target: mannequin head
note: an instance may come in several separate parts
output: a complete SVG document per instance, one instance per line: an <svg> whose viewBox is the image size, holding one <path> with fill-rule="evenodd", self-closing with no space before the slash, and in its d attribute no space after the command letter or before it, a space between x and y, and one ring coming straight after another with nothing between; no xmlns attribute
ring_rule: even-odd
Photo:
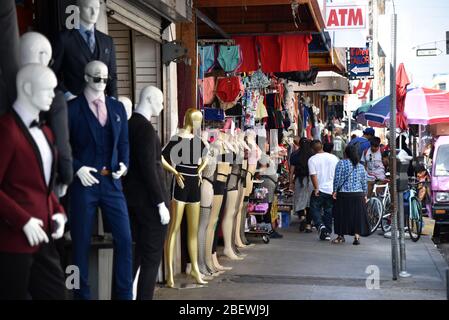
<svg viewBox="0 0 449 320"><path fill-rule="evenodd" d="M184 129L190 129L192 133L193 132L198 130L201 129L202 122L203 118L201 111L198 110L194 108L189 108L186 112L184 119Z"/></svg>
<svg viewBox="0 0 449 320"><path fill-rule="evenodd" d="M21 36L20 41L20 62L22 66L26 65L31 63L40 64L44 66L48 66L52 56L52 48L50 43L48 39L43 35L39 33L35 32L27 32Z"/></svg>
<svg viewBox="0 0 449 320"><path fill-rule="evenodd" d="M133 109L133 104L131 100L127 97L123 96L119 96L118 100L124 105L127 114L127 118L128 120L131 118Z"/></svg>
<svg viewBox="0 0 449 320"><path fill-rule="evenodd" d="M80 20L82 24L90 29L97 21L99 16L100 10L100 0L78 0L78 4L80 11Z"/></svg>
<svg viewBox="0 0 449 320"><path fill-rule="evenodd" d="M55 95L54 90L57 85L57 78L50 68L37 64L29 64L25 66L18 72L16 81L18 96L17 100L23 107L28 108L30 112L38 114L41 111L47 111L49 110Z"/></svg>
<svg viewBox="0 0 449 320"><path fill-rule="evenodd" d="M96 92L102 92L106 89L108 78L108 68L103 62L99 61L92 61L86 65L85 70L85 79L87 88Z"/></svg>
<svg viewBox="0 0 449 320"><path fill-rule="evenodd" d="M143 88L140 95L140 100L139 104L137 108L139 111L143 112L150 117L155 116L159 116L163 109L163 103L164 97L162 91L158 88L154 86L148 86Z"/></svg>

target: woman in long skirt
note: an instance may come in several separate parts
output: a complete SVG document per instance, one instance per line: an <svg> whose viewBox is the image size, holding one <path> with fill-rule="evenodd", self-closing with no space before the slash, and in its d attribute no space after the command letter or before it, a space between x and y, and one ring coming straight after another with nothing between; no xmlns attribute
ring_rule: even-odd
<svg viewBox="0 0 449 320"><path fill-rule="evenodd" d="M345 159L340 161L337 165L334 180L334 191L333 196L336 201L333 208L334 226L334 231L337 236L331 243L337 244L345 242L344 236L349 235L354 236L354 245L360 245L360 236L365 236L370 235L366 212L367 176L364 166L360 162L356 146L350 145L345 148Z"/></svg>

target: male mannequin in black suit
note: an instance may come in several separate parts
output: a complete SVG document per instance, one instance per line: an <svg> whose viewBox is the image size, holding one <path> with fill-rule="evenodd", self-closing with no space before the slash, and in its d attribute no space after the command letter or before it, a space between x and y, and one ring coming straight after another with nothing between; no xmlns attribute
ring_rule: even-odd
<svg viewBox="0 0 449 320"><path fill-rule="evenodd" d="M84 68L90 62L96 60L101 61L107 65L110 78L107 84L106 91L106 95L117 98L117 82L115 49L113 39L109 36L95 29L95 25L98 19L100 10L100 0L78 0L78 4L80 8L80 27L69 30L65 30L60 33L53 45L54 49L54 60L53 69L58 77L59 84L58 88L64 92L66 100L70 100L82 93L85 85L84 76Z"/></svg>
<svg viewBox="0 0 449 320"><path fill-rule="evenodd" d="M165 184L165 177L161 162L161 146L159 138L151 123L152 116L158 116L163 108L163 94L157 87L149 86L142 90L139 104L129 123L130 160L133 164L124 180L124 189L131 220L134 240L136 245L134 276L140 266L140 273L137 292L137 300L149 300L153 298L154 288L162 255L167 228L170 218L170 214L167 208L168 194Z"/></svg>
<svg viewBox="0 0 449 320"><path fill-rule="evenodd" d="M0 116L9 110L16 98L16 83L15 79L19 68L19 57L18 53L19 49L19 35L16 10L16 5L14 0L8 0L4 1L1 1L0 10L0 74Z"/></svg>

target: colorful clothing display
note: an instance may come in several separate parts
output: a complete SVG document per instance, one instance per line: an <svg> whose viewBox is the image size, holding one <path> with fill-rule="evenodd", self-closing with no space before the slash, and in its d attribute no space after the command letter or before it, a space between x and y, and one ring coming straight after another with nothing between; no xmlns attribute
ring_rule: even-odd
<svg viewBox="0 0 449 320"><path fill-rule="evenodd" d="M240 46L242 54L242 65L235 72L252 72L258 70L259 68L255 37L247 36L240 36L238 37L232 37L235 41L236 45Z"/></svg>
<svg viewBox="0 0 449 320"><path fill-rule="evenodd" d="M213 68L215 64L215 46L211 45L212 46L203 46L199 48L200 58L200 63L199 78L202 79L206 73L210 72Z"/></svg>
<svg viewBox="0 0 449 320"><path fill-rule="evenodd" d="M226 73L227 72L234 72L242 63L241 52L240 47L239 45L233 46L227 46L221 45L219 48L218 59L217 59L220 65Z"/></svg>
<svg viewBox="0 0 449 320"><path fill-rule="evenodd" d="M256 42L259 48L260 52L260 58L262 71L268 73L279 72L280 70L281 54L281 50L278 39L278 36L259 36L256 38Z"/></svg>
<svg viewBox="0 0 449 320"><path fill-rule="evenodd" d="M312 40L312 36L309 34L305 35L281 35L278 40L281 49L281 53L280 72L305 71L310 70L309 58L309 54L308 45Z"/></svg>

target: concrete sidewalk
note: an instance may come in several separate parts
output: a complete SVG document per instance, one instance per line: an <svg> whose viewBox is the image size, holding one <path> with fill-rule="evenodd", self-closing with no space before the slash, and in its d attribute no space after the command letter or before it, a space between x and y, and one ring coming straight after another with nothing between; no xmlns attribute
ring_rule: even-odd
<svg viewBox="0 0 449 320"><path fill-rule="evenodd" d="M388 300L395 299L442 300L446 299L445 274L446 262L428 236L424 236L416 243L407 240L407 270L413 277L392 281L391 260L391 241L378 233L366 238L361 238L361 246L352 246L352 237L346 237L346 244L332 245L327 241L319 241L316 232L308 234L298 232L297 222L288 229L280 229L284 239L272 239L269 244L263 244L261 240L255 239L256 246L241 251L249 255L242 261L231 261L222 257L220 263L227 266L232 266L233 270L218 277L203 288L187 289L176 289L160 288L155 295L155 299L186 299L255 300L302 300L317 299L334 300L357 299L373 299ZM366 286L366 280L369 275L366 271L368 266L378 267L380 278L380 289L369 290ZM180 276L176 281L194 283L190 279Z"/></svg>

